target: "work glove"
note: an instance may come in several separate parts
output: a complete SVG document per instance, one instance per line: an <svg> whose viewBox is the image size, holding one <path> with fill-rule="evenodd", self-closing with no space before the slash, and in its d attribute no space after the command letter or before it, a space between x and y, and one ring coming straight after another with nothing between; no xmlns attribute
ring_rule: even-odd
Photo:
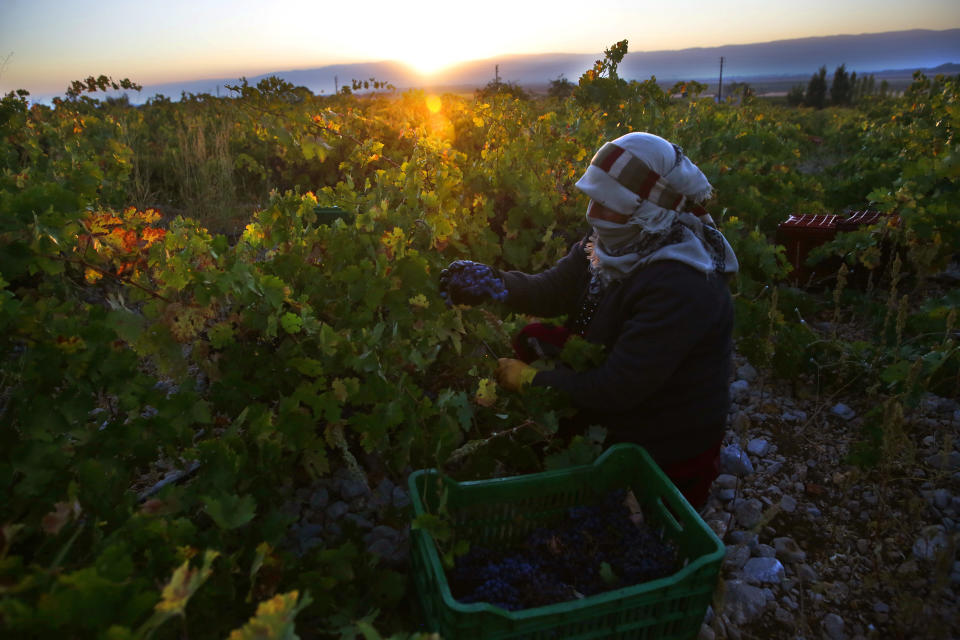
<svg viewBox="0 0 960 640"><path fill-rule="evenodd" d="M448 305L458 304L475 305L488 300L504 301L507 296L507 290L503 281L496 270L485 264L464 260L458 260L453 262L445 269L440 272L440 294Z"/></svg>
<svg viewBox="0 0 960 640"><path fill-rule="evenodd" d="M499 358L496 374L497 380L501 387L513 391L522 391L524 387L529 386L532 382L538 371L530 365L520 360L508 358Z"/></svg>

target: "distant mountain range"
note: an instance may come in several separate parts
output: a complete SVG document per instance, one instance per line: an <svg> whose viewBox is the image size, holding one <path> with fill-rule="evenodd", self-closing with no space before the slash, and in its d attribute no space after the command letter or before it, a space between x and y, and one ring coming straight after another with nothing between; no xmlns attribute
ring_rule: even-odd
<svg viewBox="0 0 960 640"><path fill-rule="evenodd" d="M847 71L861 74L872 73L879 78L885 75L907 77L914 69L952 74L960 72L960 29L944 30L911 30L871 34L812 37L751 44L663 51L635 51L627 54L619 68L620 76L629 79L644 80L654 76L663 83L686 80L716 83L720 72L720 58L724 59L724 81L777 81L784 85L795 80L805 80L823 65L832 73L837 66L845 63ZM473 90L493 80L496 68L502 81L529 87L541 87L562 76L574 82L603 54L555 54L511 55L463 63L431 76L422 76L407 66L393 62L375 62L330 65L316 68L279 71L247 78L251 85L268 76L278 76L298 86L303 86L318 94L331 94L353 79L387 81L401 90L411 88ZM221 78L145 86L138 96L131 95L131 100L142 101L159 93L177 99L183 92L228 95L225 85L238 83L238 78Z"/></svg>

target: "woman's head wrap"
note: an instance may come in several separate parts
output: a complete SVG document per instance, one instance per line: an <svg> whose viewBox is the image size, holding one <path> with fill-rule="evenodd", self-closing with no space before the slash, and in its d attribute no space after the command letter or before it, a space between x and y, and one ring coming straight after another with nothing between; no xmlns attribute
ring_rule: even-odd
<svg viewBox="0 0 960 640"><path fill-rule="evenodd" d="M640 265L659 260L674 260L683 262L705 273L735 273L739 266L731 248L701 204L712 195L713 189L703 172L687 158L679 147L658 136L649 133L633 132L607 143L600 148L576 186L592 199L586 217L595 230L590 255L594 270L604 282L618 279ZM593 202L601 204L604 208L594 206Z"/></svg>

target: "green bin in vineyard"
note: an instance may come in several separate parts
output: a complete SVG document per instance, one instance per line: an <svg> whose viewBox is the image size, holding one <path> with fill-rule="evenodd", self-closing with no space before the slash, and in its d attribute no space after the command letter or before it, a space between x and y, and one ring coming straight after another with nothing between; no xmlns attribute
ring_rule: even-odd
<svg viewBox="0 0 960 640"><path fill-rule="evenodd" d="M511 612L485 603L462 604L452 597L434 537L422 530L411 531L413 576L428 630L437 632L446 640L547 639L561 640L594 638L639 639L695 639L713 594L725 549L719 539L641 447L629 444L613 445L592 464L522 476L458 483L431 469L415 471L408 479L414 515L437 511L445 492L446 507L455 538L490 547L510 547L539 527L550 526L566 517L568 507L592 504L614 489L631 489L641 506L645 520L677 546L680 569L667 577L566 602Z"/></svg>

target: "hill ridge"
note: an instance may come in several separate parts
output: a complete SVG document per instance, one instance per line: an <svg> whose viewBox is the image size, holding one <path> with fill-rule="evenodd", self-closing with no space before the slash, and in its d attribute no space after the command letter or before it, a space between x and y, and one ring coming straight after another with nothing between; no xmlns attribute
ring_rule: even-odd
<svg viewBox="0 0 960 640"><path fill-rule="evenodd" d="M665 83L680 80L716 81L721 56L725 58L724 77L746 81L752 78L807 78L823 65L831 71L842 63L850 72L904 74L960 62L960 28L943 30L917 29L867 34L846 34L775 40L766 42L652 51L630 51L620 65L620 75L627 79L643 80L654 76ZM252 84L270 76L277 76L317 93L331 94L352 80L374 78L391 83L399 89L449 87L481 87L494 78L494 65L499 66L501 80L527 86L544 85L561 76L576 81L603 53L540 53L491 57L457 64L439 73L428 76L421 75L408 66L394 61L373 61L335 64L270 72L247 77ZM183 92L213 94L226 84L235 84L237 79L209 78L205 79L145 86L138 99L145 99L159 93L176 96Z"/></svg>

